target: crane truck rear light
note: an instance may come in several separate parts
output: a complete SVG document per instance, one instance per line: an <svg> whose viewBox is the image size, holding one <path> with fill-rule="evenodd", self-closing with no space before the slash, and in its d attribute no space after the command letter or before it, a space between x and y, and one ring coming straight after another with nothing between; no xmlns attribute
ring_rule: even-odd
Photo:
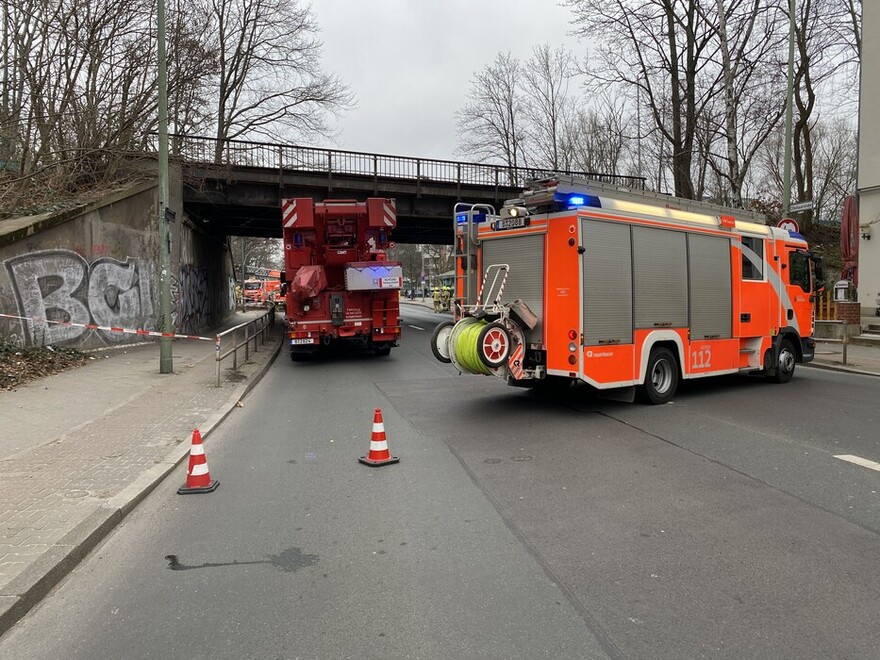
<svg viewBox="0 0 880 660"><path fill-rule="evenodd" d="M293 244L295 248L301 248L303 245L303 239L302 234L297 232L293 236Z"/></svg>
<svg viewBox="0 0 880 660"><path fill-rule="evenodd" d="M573 329L568 332L568 336L570 340L576 340L578 336L578 332Z"/></svg>
<svg viewBox="0 0 880 660"><path fill-rule="evenodd" d="M302 331L295 331L289 333L289 339L299 339L312 338L312 332Z"/></svg>

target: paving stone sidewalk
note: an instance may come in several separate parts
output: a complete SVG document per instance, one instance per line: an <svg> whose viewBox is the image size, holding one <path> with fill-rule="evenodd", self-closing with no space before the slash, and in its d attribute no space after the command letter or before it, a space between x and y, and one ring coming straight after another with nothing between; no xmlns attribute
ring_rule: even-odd
<svg viewBox="0 0 880 660"><path fill-rule="evenodd" d="M217 387L213 344L175 346L174 353L181 353L173 375L158 375L158 347L140 346L102 358L101 368L83 367L59 376L86 389L103 374L126 369L129 389L119 388L122 400L114 402L92 418L56 433L65 424L62 418L54 425L35 421L34 425L43 435L39 441L18 441L19 452L0 454L0 634L4 633L85 556L143 497L188 455L192 430L198 427L206 438L266 371L282 345L281 323L275 323L265 344L255 354L252 340L249 361L245 363L242 349L235 372L230 357L222 363L222 387ZM43 415L65 415L66 388L45 386L38 380L27 395L44 397ZM5 418L0 433L0 451L3 443L2 434L20 432L29 419ZM4 393L0 393L0 408L4 403Z"/></svg>

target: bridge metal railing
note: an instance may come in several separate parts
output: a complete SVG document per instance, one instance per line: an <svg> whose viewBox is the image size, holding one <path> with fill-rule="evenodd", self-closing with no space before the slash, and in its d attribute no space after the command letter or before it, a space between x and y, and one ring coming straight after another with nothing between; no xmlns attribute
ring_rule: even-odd
<svg viewBox="0 0 880 660"><path fill-rule="evenodd" d="M216 386L221 387L221 362L231 355L233 359L233 370L237 372L239 352L242 348L244 352L244 362L249 361L250 341L253 341L253 351L258 353L258 339L261 344L265 344L270 328L274 326L275 318L275 311L274 306L264 314L254 319L242 323L226 330L216 335L215 344Z"/></svg>
<svg viewBox="0 0 880 660"><path fill-rule="evenodd" d="M283 171L297 171L326 174L332 179L333 174L356 175L365 177L406 180L421 183L437 182L446 184L504 187L523 187L528 180L548 177L558 174L572 175L641 190L645 188L645 177L525 167L509 167L501 165L462 162L279 144L231 140L179 135L172 135L171 142L175 155L193 163L263 168Z"/></svg>

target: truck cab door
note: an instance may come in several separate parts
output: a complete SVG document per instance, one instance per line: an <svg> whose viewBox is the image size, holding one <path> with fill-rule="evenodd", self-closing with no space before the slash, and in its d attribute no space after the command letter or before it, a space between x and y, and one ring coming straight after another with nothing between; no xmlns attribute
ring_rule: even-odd
<svg viewBox="0 0 880 660"><path fill-rule="evenodd" d="M783 285L787 288L788 300L781 311L786 315L781 324L798 328L801 337L812 336L813 324L813 312L811 300L811 294L813 290L812 282L810 256L806 251L793 247L785 246L785 252L786 268L782 269Z"/></svg>
<svg viewBox="0 0 880 660"><path fill-rule="evenodd" d="M742 338L767 336L771 323L771 289L765 251L768 245L762 238L743 236L741 244L741 262L740 301L739 318L734 320L739 329L738 336Z"/></svg>

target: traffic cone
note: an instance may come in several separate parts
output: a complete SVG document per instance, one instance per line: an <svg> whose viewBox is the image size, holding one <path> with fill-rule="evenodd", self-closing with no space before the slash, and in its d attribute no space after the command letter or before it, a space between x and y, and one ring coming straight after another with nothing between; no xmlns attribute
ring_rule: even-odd
<svg viewBox="0 0 880 660"><path fill-rule="evenodd" d="M210 475L199 430L195 428L193 432L186 483L177 490L178 494L208 493L215 491L220 481L212 481Z"/></svg>
<svg viewBox="0 0 880 660"><path fill-rule="evenodd" d="M399 457L391 456L387 443L381 409L377 408L375 410L372 431L370 449L367 456L363 456L358 459L363 464L374 467L395 463L399 462Z"/></svg>

